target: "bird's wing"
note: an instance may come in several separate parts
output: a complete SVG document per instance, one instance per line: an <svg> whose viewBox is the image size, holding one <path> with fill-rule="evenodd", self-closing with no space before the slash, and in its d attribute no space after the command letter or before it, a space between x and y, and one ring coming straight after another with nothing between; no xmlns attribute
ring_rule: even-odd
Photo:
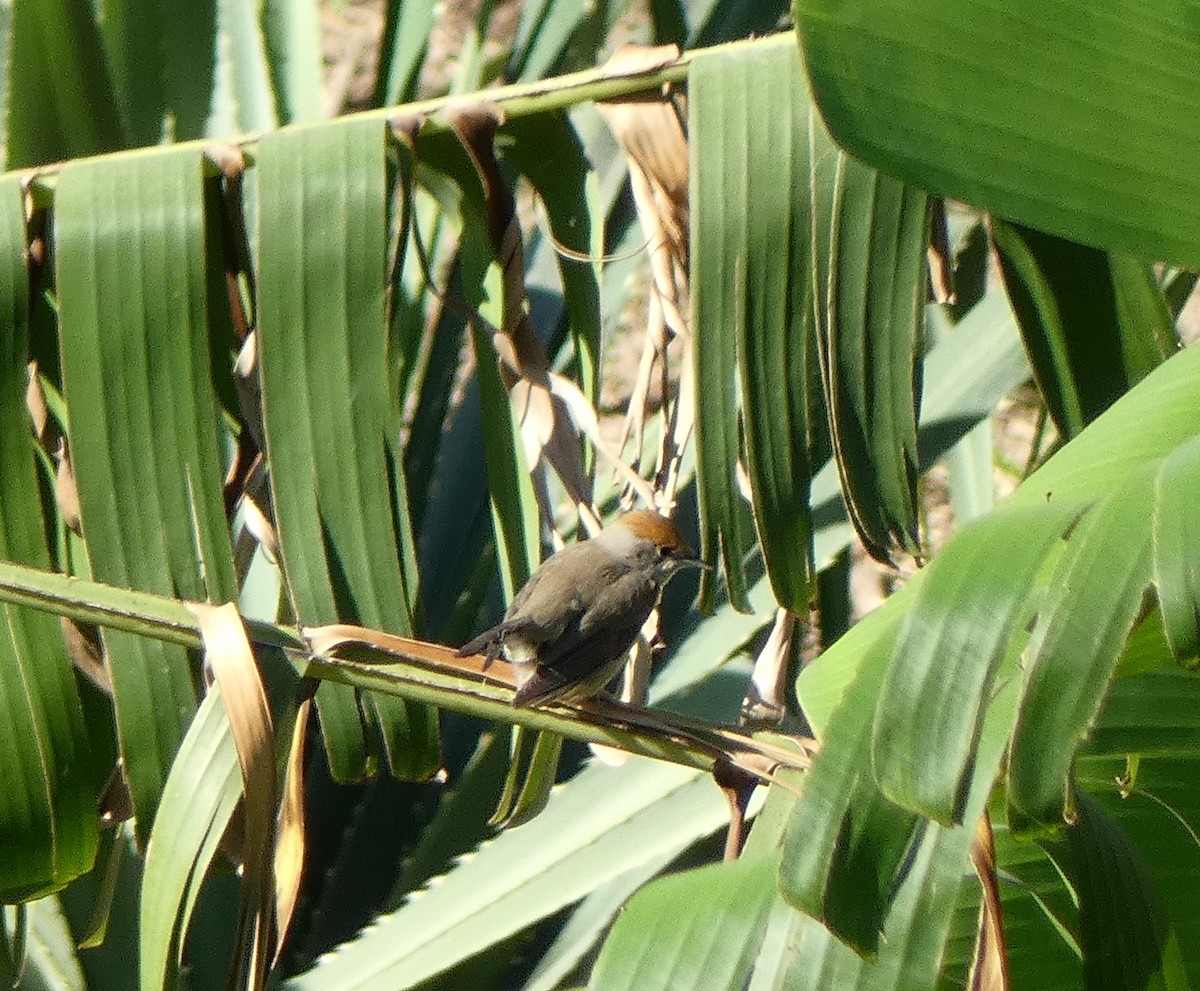
<svg viewBox="0 0 1200 991"><path fill-rule="evenodd" d="M504 636L518 632L532 643L539 644L556 638L563 628L578 620L584 608L582 599L576 595L563 609L546 594L546 589L541 587L546 571L540 568L534 572L518 592L507 610L501 623L483 632L459 649L457 656L485 653L491 662L499 656ZM584 545L571 545L559 553L570 555L573 549Z"/></svg>
<svg viewBox="0 0 1200 991"><path fill-rule="evenodd" d="M612 576L612 594L605 599L613 608L595 608L585 613L579 611L555 639L545 642L540 652L535 673L519 690L516 699L517 704L526 705L552 698L579 684L587 684L591 692L598 691L611 678L640 631L656 601L656 588L640 576L626 571Z"/></svg>

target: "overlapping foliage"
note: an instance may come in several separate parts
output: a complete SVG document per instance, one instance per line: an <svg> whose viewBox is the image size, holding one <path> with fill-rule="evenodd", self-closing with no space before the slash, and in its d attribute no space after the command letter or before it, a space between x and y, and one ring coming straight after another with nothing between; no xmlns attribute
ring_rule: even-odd
<svg viewBox="0 0 1200 991"><path fill-rule="evenodd" d="M234 818L242 782L260 773L230 722L197 661L198 624L175 600L239 601L271 704L228 709L306 774L309 808L281 818L276 896L292 926L277 973L304 988L447 986L731 987L958 986L969 975L1049 987L1184 987L1200 979L1196 681L1200 540L1191 510L1200 477L1200 351L1176 354L1171 322L1191 280L1173 272L1165 293L1149 261L1196 262L1191 181L1174 167L1195 141L1184 113L1200 38L1175 5L1158 2L1133 31L1106 6L966 5L951 23L907 0L798 5L795 33L465 99L415 104L247 139L86 158L125 145L263 131L316 116L315 6L200 4L185 25L135 17L120 4L17 5L9 26L7 165L47 166L0 183L0 439L0 546L6 621L0 648L0 839L0 898L30 902L0 942L0 975L27 942L29 981L123 987L139 927L144 989L172 981L181 956L192 984L259 983L272 954L261 835ZM670 597L662 610L669 656L650 689L653 703L711 722L736 720L741 705L814 728L823 750L808 773L780 772L737 863L712 863L725 807L685 744L614 768L586 761L554 733L605 740L602 728L555 713L521 714L515 734L449 713L505 719L504 690L452 672L302 658L286 626L346 622L457 644L528 572L552 523L618 502L595 399L633 342L634 490L691 519L723 580L702 590L709 617ZM990 446L965 437L1031 369L1063 439L1055 455L795 678L797 621L847 610L844 550L856 534L875 558L922 554L920 473L948 453L990 481ZM549 1L526 5L506 69L515 81L593 65L624 8ZM713 42L776 26L776 5L650 3L652 41ZM416 96L429 22L422 3L389 3L376 98L397 105ZM926 245L945 217L942 194L1006 216L991 228L1007 290L988 285L987 226L961 210L931 282L957 267L957 301L930 303ZM497 79L482 53L491 4L463 43L454 89L467 94ZM641 101L679 129L674 161L658 162L625 113ZM1087 364L1091 347L1124 357L1119 373ZM55 126L33 128L29 107L52 105ZM105 582L72 592L51 570ZM657 368L661 407L640 408ZM1097 73L1121 99L1092 100ZM631 298L649 310L645 329L627 315ZM99 811L137 825L101 831ZM535 191L514 213L513 182Z"/></svg>

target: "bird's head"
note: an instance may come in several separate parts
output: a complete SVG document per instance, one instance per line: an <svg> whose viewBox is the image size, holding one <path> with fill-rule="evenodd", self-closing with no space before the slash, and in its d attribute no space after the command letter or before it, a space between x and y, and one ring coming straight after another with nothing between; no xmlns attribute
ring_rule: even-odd
<svg viewBox="0 0 1200 991"><path fill-rule="evenodd" d="M652 511L638 510L622 515L594 539L617 557L628 558L631 562L651 569L657 581L664 582L680 569L689 566L704 566L683 538L672 521Z"/></svg>

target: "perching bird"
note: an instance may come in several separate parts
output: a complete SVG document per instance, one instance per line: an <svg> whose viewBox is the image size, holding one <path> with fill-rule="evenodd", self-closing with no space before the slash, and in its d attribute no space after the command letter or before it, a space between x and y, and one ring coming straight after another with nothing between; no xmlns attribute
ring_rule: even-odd
<svg viewBox="0 0 1200 991"><path fill-rule="evenodd" d="M501 655L513 666L517 682L514 705L527 706L552 700L581 701L598 694L620 669L633 642L659 600L666 583L683 567L700 564L671 521L649 510L626 513L594 537L565 547L548 558L530 577L513 600L501 623L462 646L457 655L485 654L485 669Z"/></svg>

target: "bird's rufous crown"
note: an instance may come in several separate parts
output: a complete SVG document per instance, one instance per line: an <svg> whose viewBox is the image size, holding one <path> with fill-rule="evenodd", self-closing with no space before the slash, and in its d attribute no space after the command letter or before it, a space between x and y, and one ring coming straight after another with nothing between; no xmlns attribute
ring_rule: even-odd
<svg viewBox="0 0 1200 991"><path fill-rule="evenodd" d="M623 527L636 537L646 540L659 547L665 547L672 550L683 550L688 547L673 522L657 513L649 510L636 510L624 514L615 521L614 525Z"/></svg>

